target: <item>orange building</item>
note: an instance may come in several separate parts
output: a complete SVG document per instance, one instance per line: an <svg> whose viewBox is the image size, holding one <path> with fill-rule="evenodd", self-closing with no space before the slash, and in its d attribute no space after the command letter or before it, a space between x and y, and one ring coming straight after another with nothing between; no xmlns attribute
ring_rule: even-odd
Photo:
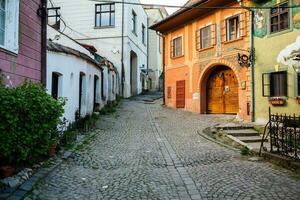
<svg viewBox="0 0 300 200"><path fill-rule="evenodd" d="M242 120L251 121L251 71L250 62L251 58L250 53L251 41L250 12L245 9L242 9L240 4L235 0L191 0L181 9L162 21L150 27L163 35L164 41L165 104L170 107L179 108L198 113L223 114L237 114ZM227 7L226 9L220 8Z"/></svg>

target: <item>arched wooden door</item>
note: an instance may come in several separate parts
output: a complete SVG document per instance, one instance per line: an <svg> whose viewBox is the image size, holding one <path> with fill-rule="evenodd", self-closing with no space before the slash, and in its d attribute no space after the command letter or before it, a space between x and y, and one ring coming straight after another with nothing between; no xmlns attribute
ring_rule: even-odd
<svg viewBox="0 0 300 200"><path fill-rule="evenodd" d="M238 91L238 81L233 71L226 67L220 67L211 73L207 83L207 112L213 114L234 114L238 113L239 108Z"/></svg>

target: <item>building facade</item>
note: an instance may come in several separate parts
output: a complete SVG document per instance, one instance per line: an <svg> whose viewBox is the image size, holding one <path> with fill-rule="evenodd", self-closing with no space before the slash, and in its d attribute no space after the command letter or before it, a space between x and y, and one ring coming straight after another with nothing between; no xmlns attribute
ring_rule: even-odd
<svg viewBox="0 0 300 200"><path fill-rule="evenodd" d="M75 1L63 0L52 0L52 5L50 2L49 6L55 7L59 7L59 12L65 23L61 22L60 25L60 30L66 33L79 42L95 46L99 53L100 54L113 62L121 76L121 88L124 97L129 97L133 95L136 95L142 92L143 81L146 75L142 71L147 69L147 16L142 6L141 5L127 4L116 3L112 1L111 3L107 1L103 2L80 0ZM139 0L135 0L130 3L139 3Z"/></svg>
<svg viewBox="0 0 300 200"><path fill-rule="evenodd" d="M148 71L150 86L149 90L155 90L153 91L162 90L162 85L160 85L160 78L162 77L163 65L163 38L153 30L149 29L148 32ZM168 14L165 8L161 8L150 6L145 6L144 8L148 16L148 20L149 26L150 26L162 20L168 16Z"/></svg>
<svg viewBox="0 0 300 200"><path fill-rule="evenodd" d="M67 36L58 32L48 25L48 46L47 56L48 60L47 67L47 92L57 99L62 97L66 100L64 116L68 122L74 122L77 117L83 117L99 110L110 101L115 101L118 93L116 72L111 62L103 59L101 63L95 60L94 55L86 49L86 45L81 45Z"/></svg>
<svg viewBox="0 0 300 200"><path fill-rule="evenodd" d="M42 79L42 71L45 70L45 65L43 65L43 55L46 55L46 49L42 50L43 25L41 17L37 14L40 6L43 1L39 0L0 0L0 20L5 23L0 23L0 70L3 76L3 80L6 85L12 87L16 86L22 83L26 78L40 83Z"/></svg>
<svg viewBox="0 0 300 200"><path fill-rule="evenodd" d="M254 69L255 85L255 121L258 122L264 123L268 120L269 106L273 113L288 114L292 114L300 115L300 107L299 102L296 98L300 96L300 81L299 71L300 61L295 62L292 67L281 58L283 56L289 57L289 55L279 55L286 52L290 55L292 59L300 55L300 39L296 40L300 35L300 8L286 8L286 7L300 4L300 0L278 0L276 1L269 1L255 5L273 7L269 10L256 10L254 18L254 26L255 65ZM295 54L291 55L293 51Z"/></svg>
<svg viewBox="0 0 300 200"><path fill-rule="evenodd" d="M251 69L249 65L250 55L249 51L250 47L250 34L249 11L241 8L237 1L231 0L222 1L218 0L212 1L197 0L188 2L185 7L160 22L150 27L164 35L164 58L165 86L164 90L165 94L165 102L167 106L175 108L181 108L190 111L199 113L220 114L236 114L240 118L248 121L251 120L252 107L251 102ZM217 6L238 7L234 9L208 9L200 10L201 7L219 7ZM200 7L198 9L192 9L187 7L194 6Z"/></svg>

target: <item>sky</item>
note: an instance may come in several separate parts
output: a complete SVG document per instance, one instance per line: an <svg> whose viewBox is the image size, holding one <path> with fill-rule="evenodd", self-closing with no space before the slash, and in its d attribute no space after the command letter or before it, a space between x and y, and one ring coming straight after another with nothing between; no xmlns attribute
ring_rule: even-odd
<svg viewBox="0 0 300 200"><path fill-rule="evenodd" d="M151 4L156 4L171 5L176 5L180 6L187 2L187 0L139 0L142 2L140 3ZM170 14L176 11L178 9L171 8L167 8L167 10L169 13Z"/></svg>

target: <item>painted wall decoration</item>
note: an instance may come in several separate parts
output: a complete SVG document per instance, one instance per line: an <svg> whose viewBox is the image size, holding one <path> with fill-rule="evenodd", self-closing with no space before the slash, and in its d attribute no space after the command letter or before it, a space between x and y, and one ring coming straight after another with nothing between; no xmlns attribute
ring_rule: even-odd
<svg viewBox="0 0 300 200"><path fill-rule="evenodd" d="M256 9L254 15L254 28L255 28L254 32L254 36L257 37L261 38L265 37L268 33L269 16L269 12L271 12L267 9ZM291 18L292 24L292 28L296 29L300 29L300 8L296 8L298 7L292 9L292 20ZM260 1L255 1L257 4L257 6L265 6L270 7L268 6L273 6L281 2L285 2L282 0L271 0L267 1L264 1L260 3ZM290 0L290 4L293 5L300 5L300 0Z"/></svg>

